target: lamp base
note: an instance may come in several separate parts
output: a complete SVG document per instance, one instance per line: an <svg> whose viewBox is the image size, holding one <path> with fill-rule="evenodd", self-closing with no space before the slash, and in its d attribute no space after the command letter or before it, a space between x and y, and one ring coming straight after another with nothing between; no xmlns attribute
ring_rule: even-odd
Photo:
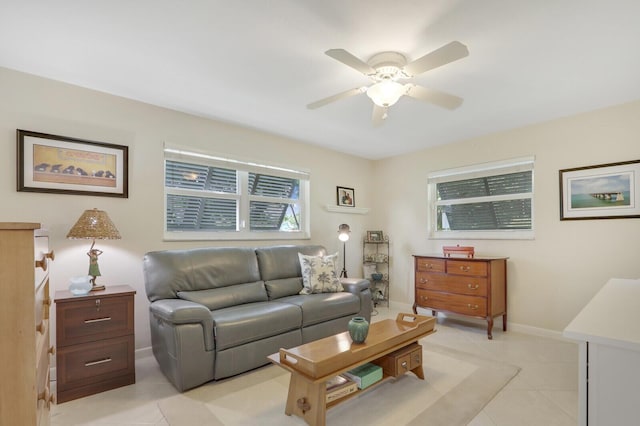
<svg viewBox="0 0 640 426"><path fill-rule="evenodd" d="M90 291L92 292L94 291L98 291L105 290L106 289L105 285L94 285L91 289Z"/></svg>

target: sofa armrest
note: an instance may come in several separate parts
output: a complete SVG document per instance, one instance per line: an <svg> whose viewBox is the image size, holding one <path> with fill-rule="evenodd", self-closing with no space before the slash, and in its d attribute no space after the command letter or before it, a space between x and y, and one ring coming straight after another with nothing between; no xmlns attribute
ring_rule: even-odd
<svg viewBox="0 0 640 426"><path fill-rule="evenodd" d="M363 317L368 321L370 321L373 307L372 298L370 288L370 283L367 279L361 278L341 278L340 281L345 291L354 294L360 298L361 306L360 311L358 315Z"/></svg>
<svg viewBox="0 0 640 426"><path fill-rule="evenodd" d="M202 326L203 330L205 346L206 350L214 350L214 343L213 320L211 316L211 311L203 305L197 303L179 299L161 299L150 304L150 311L155 317L173 325L190 324L198 323Z"/></svg>
<svg viewBox="0 0 640 426"><path fill-rule="evenodd" d="M357 295L361 292L366 290L370 288L370 283L367 279L361 278L340 278L340 282L343 286L344 290Z"/></svg>

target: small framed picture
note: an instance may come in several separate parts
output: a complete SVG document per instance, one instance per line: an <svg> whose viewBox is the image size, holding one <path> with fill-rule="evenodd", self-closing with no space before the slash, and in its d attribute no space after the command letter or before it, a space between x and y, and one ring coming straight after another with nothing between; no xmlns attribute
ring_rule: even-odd
<svg viewBox="0 0 640 426"><path fill-rule="evenodd" d="M372 242L380 242L384 241L383 231L367 231L367 241Z"/></svg>
<svg viewBox="0 0 640 426"><path fill-rule="evenodd" d="M349 188L337 186L337 205L347 207L355 207L355 203L354 188Z"/></svg>
<svg viewBox="0 0 640 426"><path fill-rule="evenodd" d="M128 147L124 146L22 130L17 130L17 167L18 175L17 190L23 192L36 192L119 197L128 198Z"/></svg>

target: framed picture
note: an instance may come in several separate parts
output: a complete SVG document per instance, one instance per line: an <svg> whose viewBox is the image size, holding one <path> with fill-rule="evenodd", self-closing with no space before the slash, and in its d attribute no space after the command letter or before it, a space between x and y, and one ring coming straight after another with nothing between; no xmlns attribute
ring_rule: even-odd
<svg viewBox="0 0 640 426"><path fill-rule="evenodd" d="M124 146L84 140L17 129L17 191L120 197L128 198L128 147Z"/></svg>
<svg viewBox="0 0 640 426"><path fill-rule="evenodd" d="M351 207L355 207L355 203L354 188L349 188L337 186L337 205L340 206Z"/></svg>
<svg viewBox="0 0 640 426"><path fill-rule="evenodd" d="M367 241L374 242L379 242L384 241L383 231L367 231Z"/></svg>
<svg viewBox="0 0 640 426"><path fill-rule="evenodd" d="M640 160L614 163L559 170L560 196L560 220L631 218L640 218L640 207L638 203L640 199Z"/></svg>

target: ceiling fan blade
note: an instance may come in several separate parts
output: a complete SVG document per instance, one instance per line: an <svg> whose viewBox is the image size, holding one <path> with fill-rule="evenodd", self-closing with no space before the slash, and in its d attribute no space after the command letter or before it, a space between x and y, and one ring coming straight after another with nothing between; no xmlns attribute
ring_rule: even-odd
<svg viewBox="0 0 640 426"><path fill-rule="evenodd" d="M330 49L325 52L325 54L350 67L366 75L372 75L376 73L375 69L355 56L343 49Z"/></svg>
<svg viewBox="0 0 640 426"><path fill-rule="evenodd" d="M406 65L404 68L405 73L410 76L414 76L449 63L462 58L468 56L469 52L467 47L463 44L457 41L454 41L421 57Z"/></svg>
<svg viewBox="0 0 640 426"><path fill-rule="evenodd" d="M463 102L462 98L449 94L431 89L426 88L412 84L406 84L405 87L407 88L406 95L416 99L432 103L441 107L452 110L458 108Z"/></svg>
<svg viewBox="0 0 640 426"><path fill-rule="evenodd" d="M374 126L380 126L384 121L387 117L387 109L389 109L385 107L381 107L375 104L374 105L372 115L372 121Z"/></svg>
<svg viewBox="0 0 640 426"><path fill-rule="evenodd" d="M365 87L361 87L348 90L320 100L314 102L307 105L307 109L315 109L323 106L335 101L366 92L366 85Z"/></svg>

